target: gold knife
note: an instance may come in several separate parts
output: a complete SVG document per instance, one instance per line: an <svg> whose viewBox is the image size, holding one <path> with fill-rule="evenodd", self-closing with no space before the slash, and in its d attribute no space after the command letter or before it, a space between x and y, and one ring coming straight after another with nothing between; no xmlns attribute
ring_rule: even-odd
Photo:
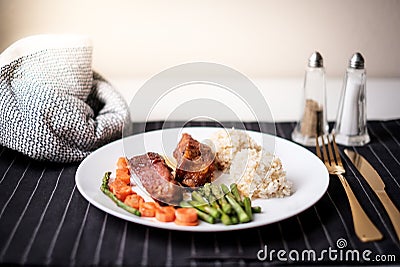
<svg viewBox="0 0 400 267"><path fill-rule="evenodd" d="M344 151L345 153L365 179L376 194L382 203L388 214L397 234L398 239L400 240L400 213L385 191L385 185L378 173L376 171L364 157L357 153L351 150L345 149Z"/></svg>

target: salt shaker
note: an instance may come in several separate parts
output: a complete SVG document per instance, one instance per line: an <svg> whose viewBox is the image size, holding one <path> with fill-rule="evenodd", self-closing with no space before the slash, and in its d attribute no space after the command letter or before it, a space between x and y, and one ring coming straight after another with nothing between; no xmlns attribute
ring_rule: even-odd
<svg viewBox="0 0 400 267"><path fill-rule="evenodd" d="M301 144L308 146L315 146L315 140L317 136L326 136L328 132L328 126L326 114L326 92L325 69L323 63L323 58L319 52L315 51L310 57L308 61L308 65L306 69L303 90L303 109L301 117L292 133L292 140Z"/></svg>
<svg viewBox="0 0 400 267"><path fill-rule="evenodd" d="M367 129L366 98L366 71L364 67L364 59L362 55L357 52L351 58L347 69L344 78L340 101L337 114L336 122L334 127L335 139L337 143L348 146L361 146L367 144L370 140Z"/></svg>

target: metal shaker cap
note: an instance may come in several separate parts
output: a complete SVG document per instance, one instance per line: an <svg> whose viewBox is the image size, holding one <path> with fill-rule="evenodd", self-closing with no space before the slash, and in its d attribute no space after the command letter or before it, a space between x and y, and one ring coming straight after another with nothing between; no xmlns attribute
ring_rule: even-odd
<svg viewBox="0 0 400 267"><path fill-rule="evenodd" d="M308 67L315 68L319 68L323 67L323 59L320 53L316 51L310 56L308 63Z"/></svg>
<svg viewBox="0 0 400 267"><path fill-rule="evenodd" d="M358 52L354 54L353 55L349 61L349 67L355 69L364 69L364 61L365 63L363 56L362 57L361 53Z"/></svg>

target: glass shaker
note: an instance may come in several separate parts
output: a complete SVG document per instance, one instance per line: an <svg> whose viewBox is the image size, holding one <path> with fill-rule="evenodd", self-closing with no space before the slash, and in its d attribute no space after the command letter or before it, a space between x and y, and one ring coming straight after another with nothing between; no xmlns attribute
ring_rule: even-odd
<svg viewBox="0 0 400 267"><path fill-rule="evenodd" d="M335 139L337 143L348 146L361 146L368 143L370 140L367 129L366 102L366 71L364 67L364 57L359 53L355 53L349 61L349 65L345 74L337 116L335 125L334 127Z"/></svg>
<svg viewBox="0 0 400 267"><path fill-rule="evenodd" d="M303 90L303 98L304 106L301 117L292 133L292 140L306 146L315 146L316 141L315 140L317 136L326 136L328 132L328 126L326 112L326 92L325 69L323 65L323 58L319 52L315 51L310 57L308 61L308 65L306 69Z"/></svg>

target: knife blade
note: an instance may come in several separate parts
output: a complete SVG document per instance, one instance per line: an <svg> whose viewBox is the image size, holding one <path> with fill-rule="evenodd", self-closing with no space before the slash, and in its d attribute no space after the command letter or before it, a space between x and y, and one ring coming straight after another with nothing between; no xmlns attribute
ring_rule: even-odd
<svg viewBox="0 0 400 267"><path fill-rule="evenodd" d="M373 190L384 190L385 186L385 185L378 173L376 171L363 156L353 151L346 149L344 151L347 156L356 167L358 170L363 176Z"/></svg>
<svg viewBox="0 0 400 267"><path fill-rule="evenodd" d="M373 190L380 200L388 214L391 221L395 229L398 238L400 241L400 212L391 200L384 189L385 185L379 174L377 172L365 158L359 154L351 150L345 149L344 152L351 161L362 175L362 176Z"/></svg>

